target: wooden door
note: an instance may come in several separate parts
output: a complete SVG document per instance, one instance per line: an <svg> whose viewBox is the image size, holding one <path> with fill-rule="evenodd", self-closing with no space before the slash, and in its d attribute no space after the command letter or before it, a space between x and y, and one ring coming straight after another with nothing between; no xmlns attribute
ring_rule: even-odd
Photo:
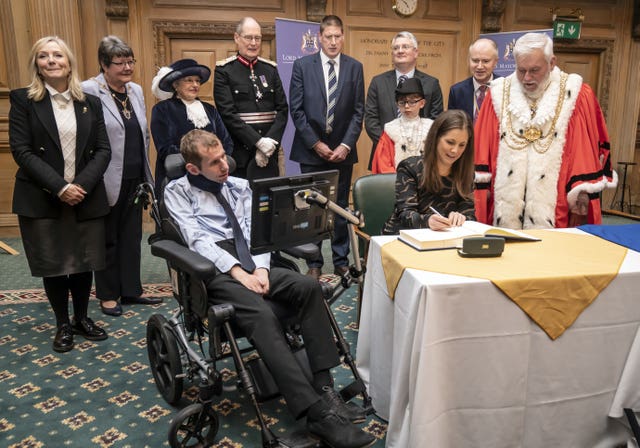
<svg viewBox="0 0 640 448"><path fill-rule="evenodd" d="M557 64L561 70L567 73L575 73L581 75L585 83L589 84L598 96L600 88L600 76L601 54L597 53L578 53L574 52L570 53L556 52Z"/></svg>
<svg viewBox="0 0 640 448"><path fill-rule="evenodd" d="M236 47L233 39L196 39L172 38L170 41L170 60L175 61L179 59L188 58L194 59L200 64L204 65L210 68L212 72L211 78L207 83L202 85L200 93L200 99L214 104L213 95L214 84L213 81L213 73L215 69L216 62L236 54ZM271 41L263 41L262 45L261 54L268 59L271 51Z"/></svg>

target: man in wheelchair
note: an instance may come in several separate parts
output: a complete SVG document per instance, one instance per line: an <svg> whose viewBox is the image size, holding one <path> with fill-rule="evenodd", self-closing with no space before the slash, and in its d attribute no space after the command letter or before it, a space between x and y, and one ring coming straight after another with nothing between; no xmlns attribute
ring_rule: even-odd
<svg viewBox="0 0 640 448"><path fill-rule="evenodd" d="M164 199L167 210L178 226L189 248L211 260L216 268L216 276L207 283L210 304L231 303L235 309L235 322L253 344L270 371L292 414L297 418L307 415L307 429L332 448L369 447L377 440L353 424L364 422L365 412L357 406L345 403L334 389L330 369L340 363L320 285L315 279L291 270L276 267L270 268L270 254L251 256L249 250L251 215L251 191L247 180L229 176L229 168L224 150L218 138L212 133L196 129L186 134L181 141L180 149L186 164L186 175L169 183L164 192ZM310 382L289 348L277 317L265 300L277 301L297 311L308 358L313 376Z"/></svg>

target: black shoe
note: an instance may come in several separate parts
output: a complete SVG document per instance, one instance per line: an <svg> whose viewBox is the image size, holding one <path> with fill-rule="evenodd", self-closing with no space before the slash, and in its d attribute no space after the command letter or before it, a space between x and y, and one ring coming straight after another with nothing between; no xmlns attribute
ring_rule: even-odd
<svg viewBox="0 0 640 448"><path fill-rule="evenodd" d="M309 268L309 269L306 275L311 277L315 279L315 280L319 280L320 276L322 275L321 268Z"/></svg>
<svg viewBox="0 0 640 448"><path fill-rule="evenodd" d="M74 345L73 332L70 324L62 324L57 330L53 343L53 350L57 352L67 352L73 349Z"/></svg>
<svg viewBox="0 0 640 448"><path fill-rule="evenodd" d="M106 307L103 305L103 301L100 301L100 308L103 314L104 314L112 316L117 316L115 317L122 315L123 311L121 306L119 302L116 301L116 305L113 307Z"/></svg>
<svg viewBox="0 0 640 448"><path fill-rule="evenodd" d="M329 386L325 386L323 389L323 393L321 397L330 408L339 415L352 423L363 423L366 419L366 413L362 408L352 403L345 403L339 393Z"/></svg>
<svg viewBox="0 0 640 448"><path fill-rule="evenodd" d="M85 317L76 322L75 318L71 325L74 333L82 336L86 339L94 341L106 340L108 336L105 330L98 326L89 318Z"/></svg>
<svg viewBox="0 0 640 448"><path fill-rule="evenodd" d="M159 304L163 302L163 298L151 297L146 297L142 296L136 297L129 297L121 296L121 304L139 304L152 305Z"/></svg>
<svg viewBox="0 0 640 448"><path fill-rule="evenodd" d="M365 432L337 414L332 411L323 411L320 419L314 420L309 417L307 419L307 427L308 431L320 439L327 445L332 448L364 448L373 445L377 439L373 436Z"/></svg>
<svg viewBox="0 0 640 448"><path fill-rule="evenodd" d="M335 266L334 271L334 275L343 276L349 272L349 267L347 266Z"/></svg>

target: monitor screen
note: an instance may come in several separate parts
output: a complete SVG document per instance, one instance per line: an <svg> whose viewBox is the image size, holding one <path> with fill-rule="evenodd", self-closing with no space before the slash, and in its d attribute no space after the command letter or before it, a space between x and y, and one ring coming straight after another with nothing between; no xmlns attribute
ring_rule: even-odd
<svg viewBox="0 0 640 448"><path fill-rule="evenodd" d="M308 204L298 193L305 190L316 190L332 202L336 201L338 178L338 170L332 170L291 176L257 179L252 184L252 214L251 237L251 253L258 254L286 248L305 243L321 241L329 236L329 232L333 229L333 213L320 206L313 204Z"/></svg>

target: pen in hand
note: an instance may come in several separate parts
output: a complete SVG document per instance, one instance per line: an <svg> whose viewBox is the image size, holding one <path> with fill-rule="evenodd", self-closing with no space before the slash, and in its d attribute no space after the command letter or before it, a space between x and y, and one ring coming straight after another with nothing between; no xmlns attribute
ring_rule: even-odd
<svg viewBox="0 0 640 448"><path fill-rule="evenodd" d="M438 216L443 217L443 215L437 211L434 207L430 206L429 207L429 208L432 212Z"/></svg>
<svg viewBox="0 0 640 448"><path fill-rule="evenodd" d="M433 230L444 230L451 227L451 223L449 218L445 217L433 207L429 205L429 209L433 212L432 218L429 219L429 227Z"/></svg>

